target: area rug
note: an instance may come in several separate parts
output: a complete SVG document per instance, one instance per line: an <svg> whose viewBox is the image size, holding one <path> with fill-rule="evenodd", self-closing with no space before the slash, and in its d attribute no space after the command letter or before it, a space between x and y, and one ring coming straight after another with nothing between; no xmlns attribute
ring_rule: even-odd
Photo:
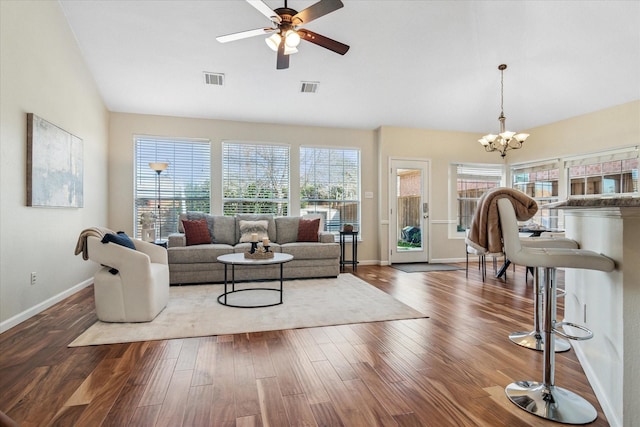
<svg viewBox="0 0 640 427"><path fill-rule="evenodd" d="M422 313L413 309L373 286L350 274L342 274L334 279L314 279L284 281L283 304L270 307L256 308L238 308L223 306L216 301L223 290L223 284L207 285L171 286L169 305L150 323L107 323L98 321L72 342L69 347L219 335L314 327L428 317ZM271 291L238 292L234 298L243 298L242 304L263 304L274 298L279 298L279 293ZM264 287L279 287L279 281L239 284L235 288Z"/></svg>
<svg viewBox="0 0 640 427"><path fill-rule="evenodd" d="M409 263L407 264L392 264L391 267L408 273L421 272L446 271L460 270L464 270L464 268L445 264L414 263Z"/></svg>

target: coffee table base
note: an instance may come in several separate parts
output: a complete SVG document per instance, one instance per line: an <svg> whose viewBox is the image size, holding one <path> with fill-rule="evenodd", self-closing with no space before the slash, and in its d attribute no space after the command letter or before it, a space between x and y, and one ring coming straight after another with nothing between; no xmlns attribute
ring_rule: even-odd
<svg viewBox="0 0 640 427"><path fill-rule="evenodd" d="M220 295L217 299L220 304L231 307L240 308L252 308L269 307L283 304L283 263L279 263L280 269L280 285L279 289L269 288L255 288L235 289L235 264L231 264L232 272L231 287L231 291L228 291L228 281L227 277L228 267L229 264L225 263L224 284L224 293ZM247 291L268 291L279 292L279 301L275 303L271 303L258 305L241 305L229 303L227 300L228 295L235 294Z"/></svg>
<svg viewBox="0 0 640 427"><path fill-rule="evenodd" d="M247 288L245 289L241 289L229 291L224 293L218 297L218 302L223 305L231 307L240 308L252 308L269 307L283 304L282 295L282 289L262 288ZM280 293L280 298L279 302L267 304L255 305L239 305L230 303L226 301L228 295L235 294L246 291L271 291Z"/></svg>

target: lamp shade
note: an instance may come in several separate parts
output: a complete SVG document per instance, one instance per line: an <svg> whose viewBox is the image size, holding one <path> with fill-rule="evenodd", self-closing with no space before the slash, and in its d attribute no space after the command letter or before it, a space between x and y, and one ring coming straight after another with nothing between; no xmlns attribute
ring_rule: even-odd
<svg viewBox="0 0 640 427"><path fill-rule="evenodd" d="M157 172L161 172L167 169L169 163L165 162L151 162L150 164L149 162L149 167L153 170Z"/></svg>
<svg viewBox="0 0 640 427"><path fill-rule="evenodd" d="M275 33L265 39L266 44L272 49L272 50L277 52L281 41L281 38L279 34Z"/></svg>

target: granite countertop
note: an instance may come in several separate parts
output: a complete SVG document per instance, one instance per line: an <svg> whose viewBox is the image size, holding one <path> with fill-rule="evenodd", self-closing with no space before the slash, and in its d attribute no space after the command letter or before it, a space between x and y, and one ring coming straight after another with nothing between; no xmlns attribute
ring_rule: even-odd
<svg viewBox="0 0 640 427"><path fill-rule="evenodd" d="M640 208L640 197L617 197L619 198L612 197L610 198L605 197L601 198L570 199L553 203L542 206L542 208L589 208L632 207L636 207Z"/></svg>

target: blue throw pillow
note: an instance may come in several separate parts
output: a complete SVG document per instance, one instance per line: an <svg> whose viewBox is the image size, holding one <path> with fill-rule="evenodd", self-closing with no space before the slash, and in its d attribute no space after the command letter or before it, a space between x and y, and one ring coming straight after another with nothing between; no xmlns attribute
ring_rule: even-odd
<svg viewBox="0 0 640 427"><path fill-rule="evenodd" d="M106 234L101 241L103 243L107 243L111 242L135 250L135 245L131 239L126 233L122 231L118 231L117 234Z"/></svg>

